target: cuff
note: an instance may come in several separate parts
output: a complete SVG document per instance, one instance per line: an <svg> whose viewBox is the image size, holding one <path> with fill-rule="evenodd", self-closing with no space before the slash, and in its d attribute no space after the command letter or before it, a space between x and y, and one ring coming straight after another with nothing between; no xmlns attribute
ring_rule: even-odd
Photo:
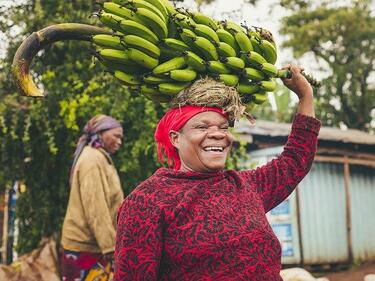
<svg viewBox="0 0 375 281"><path fill-rule="evenodd" d="M115 247L113 246L114 247L106 248L101 250L103 255L114 252L115 251Z"/></svg>
<svg viewBox="0 0 375 281"><path fill-rule="evenodd" d="M296 114L294 118L292 126L292 130L296 129L300 129L311 132L317 135L318 135L321 125L321 124L320 120L310 116L300 114Z"/></svg>

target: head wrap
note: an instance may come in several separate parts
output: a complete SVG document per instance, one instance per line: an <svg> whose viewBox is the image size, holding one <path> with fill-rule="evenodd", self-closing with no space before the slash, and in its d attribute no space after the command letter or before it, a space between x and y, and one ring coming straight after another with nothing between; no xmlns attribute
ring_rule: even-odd
<svg viewBox="0 0 375 281"><path fill-rule="evenodd" d="M74 168L83 149L87 145L89 145L96 148L103 147L102 141L97 134L106 130L117 128L122 126L119 121L111 117L106 115L101 114L95 116L88 121L84 127L83 133L79 139L77 145L76 149L74 153L74 158L70 173L70 180L73 173Z"/></svg>
<svg viewBox="0 0 375 281"><path fill-rule="evenodd" d="M187 105L177 108L173 108L168 111L161 119L158 124L154 136L155 140L157 143L158 159L161 164L163 161L163 156L166 157L168 166L172 166L176 170L180 170L181 163L179 155L175 148L171 142L169 136L170 131L173 130L177 131L181 129L191 118L199 113L210 111L213 111L221 114L228 119L228 115L221 108L200 106Z"/></svg>

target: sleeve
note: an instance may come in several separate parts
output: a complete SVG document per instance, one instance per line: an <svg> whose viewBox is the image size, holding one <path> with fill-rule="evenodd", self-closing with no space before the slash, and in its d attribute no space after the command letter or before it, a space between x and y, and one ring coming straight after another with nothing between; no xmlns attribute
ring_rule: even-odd
<svg viewBox="0 0 375 281"><path fill-rule="evenodd" d="M270 211L288 197L299 183L308 173L311 167L317 148L317 138L320 127L320 121L312 117L298 114L293 119L292 129L282 153L277 158L254 170L240 172L246 181L255 183L250 185L255 186L255 190L260 196L266 212Z"/></svg>
<svg viewBox="0 0 375 281"><path fill-rule="evenodd" d="M163 236L163 226L164 218L163 213L160 208L153 203L152 200L142 195L130 194L124 201L119 211L117 222L117 231L115 257L115 272L114 280L118 281L133 280L131 281L146 280L150 281L158 279L159 269L161 257Z"/></svg>
<svg viewBox="0 0 375 281"><path fill-rule="evenodd" d="M105 186L109 187L107 180L96 163L91 163L84 174L80 178L80 184L81 198L84 214L89 227L95 238L97 243L103 254L109 253L114 251L115 241L115 229L113 224L109 207L105 193Z"/></svg>

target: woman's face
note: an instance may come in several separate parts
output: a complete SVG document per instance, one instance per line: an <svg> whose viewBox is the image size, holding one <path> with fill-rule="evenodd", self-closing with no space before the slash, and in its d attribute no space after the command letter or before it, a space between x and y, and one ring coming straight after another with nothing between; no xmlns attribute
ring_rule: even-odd
<svg viewBox="0 0 375 281"><path fill-rule="evenodd" d="M110 153L112 154L116 152L120 147L122 143L123 133L123 129L120 127L112 129L106 130L100 133L101 139L105 150Z"/></svg>
<svg viewBox="0 0 375 281"><path fill-rule="evenodd" d="M225 166L226 160L232 146L233 141L233 137L229 131L228 120L219 113L211 111L206 111L198 114L191 118L182 128L179 132L171 131L170 136L171 142L178 150L181 161L181 171L212 172L223 170Z"/></svg>

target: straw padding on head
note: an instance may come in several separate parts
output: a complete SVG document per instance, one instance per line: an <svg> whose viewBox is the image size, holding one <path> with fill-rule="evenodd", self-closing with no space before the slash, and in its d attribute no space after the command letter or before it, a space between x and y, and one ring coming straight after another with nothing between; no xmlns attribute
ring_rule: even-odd
<svg viewBox="0 0 375 281"><path fill-rule="evenodd" d="M236 88L227 86L223 83L212 78L208 77L196 81L190 86L183 90L177 95L173 99L171 102L171 107L178 107L186 105L190 105L214 107L222 108L224 112L228 114L230 123L233 123L240 118L241 114L243 114L245 108L242 104L238 93Z"/></svg>

